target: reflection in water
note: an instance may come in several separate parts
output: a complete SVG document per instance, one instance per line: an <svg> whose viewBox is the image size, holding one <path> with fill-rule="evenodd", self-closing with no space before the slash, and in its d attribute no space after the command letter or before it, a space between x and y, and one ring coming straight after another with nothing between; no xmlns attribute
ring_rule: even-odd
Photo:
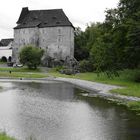
<svg viewBox="0 0 140 140"><path fill-rule="evenodd" d="M80 96L77 92L81 92L80 90L76 90L76 88L72 85L62 83L52 82L48 82L47 84L31 83L1 83L5 88L1 91L0 96L0 130L5 131L10 135L15 137L20 140L28 139L31 137L38 140L140 140L140 128L139 124L140 118L122 108L113 105L108 103L102 99L96 98L92 98L84 97Z"/></svg>

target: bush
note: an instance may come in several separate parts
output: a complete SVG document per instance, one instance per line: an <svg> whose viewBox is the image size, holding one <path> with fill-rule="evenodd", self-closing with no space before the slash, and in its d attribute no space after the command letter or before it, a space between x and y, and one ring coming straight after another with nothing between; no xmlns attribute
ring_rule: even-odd
<svg viewBox="0 0 140 140"><path fill-rule="evenodd" d="M134 76L134 80L135 82L139 82L140 84L140 71L137 71Z"/></svg>
<svg viewBox="0 0 140 140"><path fill-rule="evenodd" d="M136 82L140 82L140 70L138 69L126 69L124 70L119 72L120 77L127 80L127 81Z"/></svg>
<svg viewBox="0 0 140 140"><path fill-rule="evenodd" d="M26 46L21 49L23 50L21 50L19 55L20 61L22 64L27 65L28 68L31 69L36 69L38 65L39 66L41 63L41 59L43 55L44 51L41 49L34 46L29 45L31 46Z"/></svg>
<svg viewBox="0 0 140 140"><path fill-rule="evenodd" d="M92 61L86 60L82 60L81 62L80 60L79 68L80 66L80 71L83 72L90 72L94 71L94 65L90 62Z"/></svg>
<svg viewBox="0 0 140 140"><path fill-rule="evenodd" d="M65 69L65 67L63 66L57 66L53 68L53 71L57 72L61 72L60 71Z"/></svg>

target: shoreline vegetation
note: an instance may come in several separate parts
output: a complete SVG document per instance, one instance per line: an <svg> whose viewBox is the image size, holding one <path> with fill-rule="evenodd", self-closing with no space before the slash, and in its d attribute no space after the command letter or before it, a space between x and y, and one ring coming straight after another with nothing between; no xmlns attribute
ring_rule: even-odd
<svg viewBox="0 0 140 140"><path fill-rule="evenodd" d="M96 73L91 72L82 73L78 73L74 75L69 75L61 74L54 69L51 69L39 68L35 70L29 70L29 69L25 67L19 68L13 68L9 67L5 68L1 67L0 70L0 78L41 78L54 77L58 77L71 78L84 80L101 83L112 85L122 86L124 88L119 88L111 90L110 93L121 95L129 96L138 97L140 98L140 83L134 81L136 75L135 74L137 70L128 70L128 69L119 72L119 77L108 78L106 74L102 73L98 76L98 74ZM138 101L130 101L128 102L118 102L118 104L121 104L127 106L129 109L134 110L139 114L140 114L140 102Z"/></svg>
<svg viewBox="0 0 140 140"><path fill-rule="evenodd" d="M2 133L0 133L0 140L14 140L16 139L8 136L6 136L8 135L4 132Z"/></svg>

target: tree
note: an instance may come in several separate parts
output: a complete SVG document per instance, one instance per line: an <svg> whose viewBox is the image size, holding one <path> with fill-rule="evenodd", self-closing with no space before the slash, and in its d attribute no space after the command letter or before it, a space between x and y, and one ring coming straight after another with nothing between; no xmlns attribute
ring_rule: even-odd
<svg viewBox="0 0 140 140"><path fill-rule="evenodd" d="M84 32L78 27L79 28L75 28L75 32L74 43L74 50L75 48L74 52L74 56L76 59L76 60L80 61L84 59L87 59L89 56L89 51L86 46L87 40Z"/></svg>
<svg viewBox="0 0 140 140"><path fill-rule="evenodd" d="M90 60L90 64L92 63L98 72L105 72L109 74L107 75L113 74L117 74L117 70L122 70L126 68L130 69L139 68L140 66L140 0L120 0L118 5L117 8L111 9L106 10L106 17L104 22L102 23L93 23L89 26L88 26L84 32L77 30L77 34L75 36L75 57L79 60Z"/></svg>
<svg viewBox="0 0 140 140"><path fill-rule="evenodd" d="M41 63L41 59L43 55L44 51L41 49L37 47L29 45L30 46L27 46L23 47L21 51L20 50L19 58L21 63L28 66L29 69L36 69L38 65L39 66Z"/></svg>
<svg viewBox="0 0 140 140"><path fill-rule="evenodd" d="M74 53L75 58L79 61L86 59L89 59L90 53L90 51L97 38L99 37L101 33L100 29L99 25L100 27L100 23L91 23L91 25L86 28L85 32L81 31L81 29L80 28L76 28L75 33L75 55Z"/></svg>
<svg viewBox="0 0 140 140"><path fill-rule="evenodd" d="M140 38L139 40L140 34L140 0L120 0L118 7L114 9L110 9L106 11L106 18L103 24L102 25L102 33L99 37L95 42L92 48L91 54L94 58L94 61L97 71L101 71L106 72L111 74L111 73L115 74L118 70L128 68L137 68L140 64Z"/></svg>

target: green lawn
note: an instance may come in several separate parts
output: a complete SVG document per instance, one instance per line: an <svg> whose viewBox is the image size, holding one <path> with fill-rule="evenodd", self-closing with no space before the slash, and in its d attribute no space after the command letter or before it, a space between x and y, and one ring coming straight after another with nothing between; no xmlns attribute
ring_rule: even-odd
<svg viewBox="0 0 140 140"><path fill-rule="evenodd" d="M25 67L19 68L7 67L3 68L5 67L0 67L0 77L4 77L15 78L42 78L47 77L47 74L41 72L41 69L39 69L31 70Z"/></svg>
<svg viewBox="0 0 140 140"><path fill-rule="evenodd" d="M0 77L5 77L9 78L7 77L12 78L42 78L47 77L47 74L41 73L37 73L36 71L36 73L22 72L12 72L11 74L8 72L0 72Z"/></svg>
<svg viewBox="0 0 140 140"><path fill-rule="evenodd" d="M0 133L0 140L15 140L15 139L8 136L4 133Z"/></svg>
<svg viewBox="0 0 140 140"><path fill-rule="evenodd" d="M41 70L39 68L34 70L31 70L26 67L14 67L16 68L12 67L0 67L0 72L10 72L8 71L15 72L41 72Z"/></svg>

